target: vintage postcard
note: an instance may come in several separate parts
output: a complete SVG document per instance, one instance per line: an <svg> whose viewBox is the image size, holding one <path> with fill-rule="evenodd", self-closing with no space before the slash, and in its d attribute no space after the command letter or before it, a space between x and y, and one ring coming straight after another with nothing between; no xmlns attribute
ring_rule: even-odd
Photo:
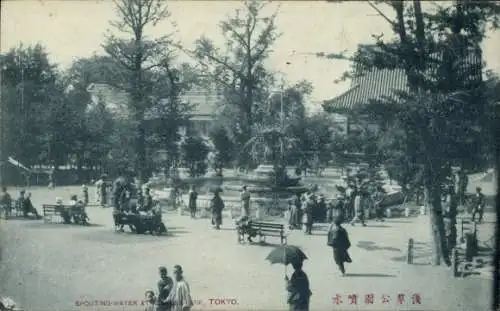
<svg viewBox="0 0 500 311"><path fill-rule="evenodd" d="M498 182L496 139L500 130L500 4L495 1L231 1L103 0L99 1L11 0L1 1L0 210L0 310L49 311L103 311L274 310L278 311L385 310L497 310L499 294L495 266L497 211L495 203Z"/></svg>

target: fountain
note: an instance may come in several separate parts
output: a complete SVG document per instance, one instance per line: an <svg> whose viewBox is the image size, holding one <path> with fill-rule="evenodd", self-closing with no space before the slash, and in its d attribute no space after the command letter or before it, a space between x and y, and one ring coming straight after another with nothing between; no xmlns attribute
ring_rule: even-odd
<svg viewBox="0 0 500 311"><path fill-rule="evenodd" d="M247 190L252 194L252 201L266 205L271 203L282 209L286 207L288 199L292 199L295 195L305 193L308 189L308 188L300 184L300 177L290 178L285 169L282 178L277 178L275 176L274 170L272 165L260 165L256 170L244 177L239 178L239 181L228 182L223 185L224 192L229 195L231 193L240 192L243 185L247 185ZM276 182L276 178L280 181Z"/></svg>

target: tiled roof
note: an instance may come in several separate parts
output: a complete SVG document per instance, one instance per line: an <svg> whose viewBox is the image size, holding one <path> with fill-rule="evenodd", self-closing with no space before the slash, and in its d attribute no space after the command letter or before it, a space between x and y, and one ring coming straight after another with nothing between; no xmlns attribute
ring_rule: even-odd
<svg viewBox="0 0 500 311"><path fill-rule="evenodd" d="M407 80L404 70L395 69L397 70L382 69L384 70L374 69L358 79L358 84L353 87L346 92L339 96L330 100L325 100L324 105L327 110L337 110L339 111L352 109L354 106L363 104L370 100L379 100L389 98L394 100L399 92L408 90Z"/></svg>
<svg viewBox="0 0 500 311"><path fill-rule="evenodd" d="M343 112L351 110L355 106L366 104L372 101L386 99L393 100L397 98L397 94L401 92L408 92L409 88L405 71L401 69L374 69L364 74L360 70L361 67L357 66L355 77L351 82L351 88L346 92L335 98L324 101L323 106L326 111L333 112ZM464 81L460 81L464 88L467 88L471 81L476 81L481 78L481 58L477 51L472 49L467 51L465 57L455 65L465 74L461 75L469 78ZM439 74L439 66L432 66L426 73L427 78L437 77ZM428 58L438 64L442 58L442 54L433 54ZM468 64L478 64L477 68L472 67L476 72L466 72L464 71L471 68Z"/></svg>

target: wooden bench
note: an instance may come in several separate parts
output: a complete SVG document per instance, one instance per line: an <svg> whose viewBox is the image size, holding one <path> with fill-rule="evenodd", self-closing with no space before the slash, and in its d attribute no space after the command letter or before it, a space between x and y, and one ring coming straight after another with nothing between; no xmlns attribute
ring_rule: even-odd
<svg viewBox="0 0 500 311"><path fill-rule="evenodd" d="M63 210L69 210L69 215L74 219L78 219L82 218L82 216L86 215L85 210L85 206L75 205L77 206L59 205L53 205L45 204L42 206L43 210L43 218L45 223L54 222L54 218L58 218L58 221L63 221ZM86 224L86 221L81 221L81 224Z"/></svg>
<svg viewBox="0 0 500 311"><path fill-rule="evenodd" d="M5 215L6 219L10 217L16 217L23 216L24 214L22 203L20 200L13 200L12 202L11 200L11 205L9 209L5 209Z"/></svg>
<svg viewBox="0 0 500 311"><path fill-rule="evenodd" d="M16 200L12 202L13 209L12 207L11 212L11 213L15 213L17 217L18 216L22 216L24 213L24 208L22 204L21 200Z"/></svg>
<svg viewBox="0 0 500 311"><path fill-rule="evenodd" d="M251 230L255 230L256 233L259 237L261 242L265 242L265 237L268 236L279 237L281 245L287 244L287 237L285 233L285 228L283 224L271 223L253 221L249 221L249 226Z"/></svg>

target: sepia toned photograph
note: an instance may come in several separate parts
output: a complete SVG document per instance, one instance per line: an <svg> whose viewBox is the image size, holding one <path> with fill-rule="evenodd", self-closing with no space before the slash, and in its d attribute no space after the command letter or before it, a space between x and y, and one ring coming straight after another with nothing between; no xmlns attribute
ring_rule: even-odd
<svg viewBox="0 0 500 311"><path fill-rule="evenodd" d="M394 0L373 1L157 0L8 0L0 2L0 311L195 311L200 310L327 311L477 311L500 310L497 197L500 147L500 2L463 0L448 1Z"/></svg>

